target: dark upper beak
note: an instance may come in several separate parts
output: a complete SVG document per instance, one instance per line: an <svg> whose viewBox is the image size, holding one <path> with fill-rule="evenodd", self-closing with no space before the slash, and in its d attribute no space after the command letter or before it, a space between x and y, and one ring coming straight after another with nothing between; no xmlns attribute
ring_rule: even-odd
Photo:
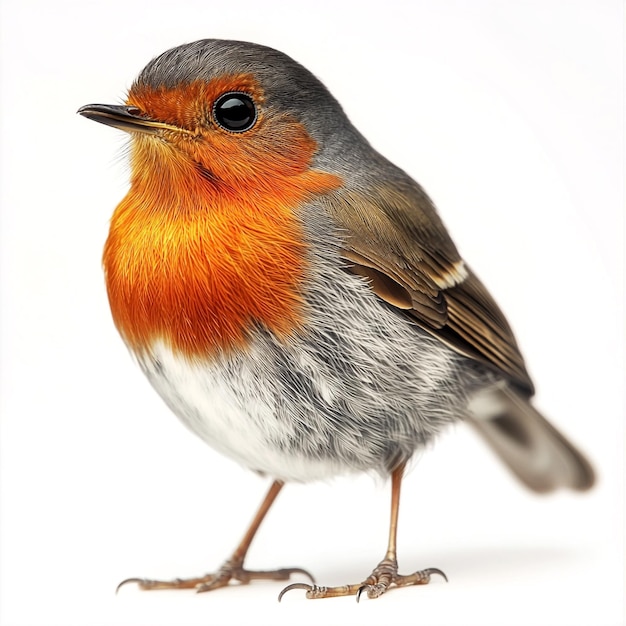
<svg viewBox="0 0 626 626"><path fill-rule="evenodd" d="M137 107L120 105L89 104L78 109L77 113L95 121L129 132L133 132L151 134L155 134L164 129L175 130L179 132L185 132L184 129L145 117Z"/></svg>

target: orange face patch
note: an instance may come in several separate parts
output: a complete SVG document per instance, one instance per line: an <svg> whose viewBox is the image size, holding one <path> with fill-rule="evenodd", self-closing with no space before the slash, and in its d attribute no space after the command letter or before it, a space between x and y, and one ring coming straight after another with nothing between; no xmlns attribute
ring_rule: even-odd
<svg viewBox="0 0 626 626"><path fill-rule="evenodd" d="M263 103L263 91L258 83L251 74L239 74L235 75L218 77L207 83L200 80L170 88L163 87L155 88L141 84L137 84L132 87L127 98L127 104L138 107L141 111L152 119L190 130L195 130L200 122L209 122L212 105L219 96L231 91L247 93L259 104Z"/></svg>
<svg viewBox="0 0 626 626"><path fill-rule="evenodd" d="M298 206L315 195L337 188L341 181L334 175L309 169L317 145L300 123L285 116L263 117L246 133L234 134L201 123L208 106L225 91L245 91L257 99L263 97L258 87L240 77L218 79L206 85L196 83L168 91L131 93L128 100L154 119L195 131L197 135L134 136L131 157L131 189L114 213L104 255L108 294L115 323L130 347L141 352L160 338L174 350L191 358L203 358L220 349L226 349L243 343L252 324L261 324L283 337L299 326L302 314L301 288L306 272L306 248L295 212Z"/></svg>

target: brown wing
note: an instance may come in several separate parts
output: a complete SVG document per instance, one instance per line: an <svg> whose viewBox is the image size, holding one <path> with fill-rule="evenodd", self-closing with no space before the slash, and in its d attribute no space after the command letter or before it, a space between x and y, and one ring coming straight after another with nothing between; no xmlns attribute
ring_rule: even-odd
<svg viewBox="0 0 626 626"><path fill-rule="evenodd" d="M343 230L348 233L344 255L352 264L352 271L368 278L375 293L391 305L404 310L422 327L464 355L484 363L505 375L528 393L533 394L533 387L511 329L502 313L484 286L464 263L428 197L413 181L408 180L389 186L380 186L366 193L343 190L325 199L328 210Z"/></svg>

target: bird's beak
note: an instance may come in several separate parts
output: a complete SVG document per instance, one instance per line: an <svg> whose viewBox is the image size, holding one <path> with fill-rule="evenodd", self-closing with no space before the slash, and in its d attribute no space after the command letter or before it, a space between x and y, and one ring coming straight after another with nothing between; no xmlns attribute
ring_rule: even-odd
<svg viewBox="0 0 626 626"><path fill-rule="evenodd" d="M156 134L162 130L174 130L180 132L183 130L175 126L154 120L142 115L139 108L132 106L116 105L94 104L89 104L78 109L77 113L95 121L129 132L143 133L148 134Z"/></svg>

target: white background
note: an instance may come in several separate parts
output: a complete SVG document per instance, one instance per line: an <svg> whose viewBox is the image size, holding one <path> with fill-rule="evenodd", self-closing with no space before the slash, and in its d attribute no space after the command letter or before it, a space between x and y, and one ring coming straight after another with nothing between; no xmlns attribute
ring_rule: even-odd
<svg viewBox="0 0 626 626"><path fill-rule="evenodd" d="M0 623L9 626L269 624L614 625L623 623L622 228L622 3L616 0L447 0L289 3L275 0L133 1L4 0L2 7L2 367ZM537 404L589 454L599 471L599 486L590 494L535 497L516 484L467 428L459 426L426 452L405 482L398 552L403 571L432 566L446 570L451 582L391 592L376 602L349 598L310 602L298 591L275 602L282 583L264 583L197 596L190 592L141 593L131 587L114 596L115 584L126 576L170 577L199 574L217 567L238 541L267 483L216 454L181 427L135 368L110 321L99 261L109 216L127 189L123 134L74 115L78 107L89 102L120 102L134 77L149 59L171 46L205 37L240 38L273 46L293 56L320 77L343 104L352 120L381 152L415 176L432 195L461 250L498 299L513 324L538 387ZM382 556L387 534L388 488L365 476L285 489L250 552L250 567L297 565L310 568L323 585L360 581Z"/></svg>

